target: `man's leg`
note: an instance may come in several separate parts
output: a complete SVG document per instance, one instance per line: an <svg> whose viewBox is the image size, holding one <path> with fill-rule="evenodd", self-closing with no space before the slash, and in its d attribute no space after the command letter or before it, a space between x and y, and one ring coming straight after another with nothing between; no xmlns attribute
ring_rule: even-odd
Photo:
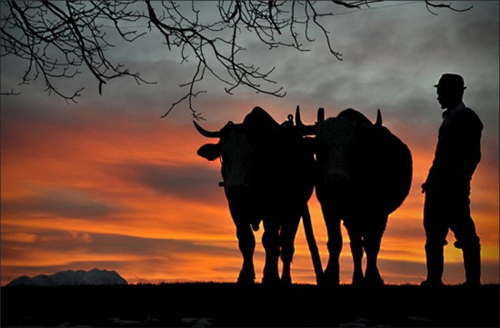
<svg viewBox="0 0 500 328"><path fill-rule="evenodd" d="M423 285L436 286L443 285L442 281L442 277L444 269L444 245L433 242L427 239L425 247L426 255L427 275L427 279L421 284Z"/></svg>
<svg viewBox="0 0 500 328"><path fill-rule="evenodd" d="M427 192L424 207L424 225L426 236L425 253L426 251L427 279L422 282L422 286L439 286L443 285L442 281L442 277L444 269L444 247L447 243L446 238L448 231L448 227L447 222L439 210L442 205L438 203L437 198L431 193Z"/></svg>
<svg viewBox="0 0 500 328"><path fill-rule="evenodd" d="M481 268L480 251L480 240L477 235L474 223L470 215L468 215L454 221L450 228L455 234L457 240L454 247L461 248L463 252L464 264L467 285L476 286L480 285Z"/></svg>
<svg viewBox="0 0 500 328"><path fill-rule="evenodd" d="M466 277L466 285L477 286L481 284L480 280L481 272L480 247L479 242L477 245L463 248L464 265L465 269Z"/></svg>

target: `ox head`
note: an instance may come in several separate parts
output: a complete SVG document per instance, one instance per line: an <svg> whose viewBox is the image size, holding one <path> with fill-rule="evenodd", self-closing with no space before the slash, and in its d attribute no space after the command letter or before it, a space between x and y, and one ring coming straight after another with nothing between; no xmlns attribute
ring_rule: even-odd
<svg viewBox="0 0 500 328"><path fill-rule="evenodd" d="M348 161L348 148L355 136L355 133L359 127L382 127L382 120L380 110L378 111L376 124L372 124L364 115L353 109L347 109L343 111L336 117L324 119L324 108L318 109L318 119L315 125L309 126L303 124L301 120L299 107L297 107L296 114L296 124L303 132L303 134L312 135L316 135L316 158L319 172L318 183L335 188L338 192L342 192L349 186L350 180L350 167Z"/></svg>
<svg viewBox="0 0 500 328"><path fill-rule="evenodd" d="M245 118L242 124L227 123L220 131L207 131L195 122L193 123L200 134L208 138L215 138L219 139L218 143L214 143L206 144L199 148L198 155L209 160L221 159L222 165L221 172L224 180L224 184L226 195L230 201L237 202L243 201L249 194L254 180L254 168L256 160L256 140L258 140L260 135L278 125L271 116L260 107L255 107Z"/></svg>
<svg viewBox="0 0 500 328"><path fill-rule="evenodd" d="M237 201L243 197L250 190L250 171L253 161L253 148L250 143L248 136L243 125L229 122L219 131L207 131L195 122L193 122L199 133L205 137L210 138L217 138L220 140L216 143L209 143L202 146L198 149L197 154L202 157L211 161L220 158L222 165L221 171L224 182L225 191L228 199Z"/></svg>

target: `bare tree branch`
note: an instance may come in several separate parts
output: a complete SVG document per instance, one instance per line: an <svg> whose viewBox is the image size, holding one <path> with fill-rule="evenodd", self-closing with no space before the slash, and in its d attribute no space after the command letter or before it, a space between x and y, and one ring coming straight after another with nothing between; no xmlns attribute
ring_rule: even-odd
<svg viewBox="0 0 500 328"><path fill-rule="evenodd" d="M91 72L98 82L99 93L102 94L102 87L108 81L119 77L130 76L134 78L137 83L151 83L142 79L139 73L131 73L120 64L113 64L107 59L106 52L111 46L105 38L101 22L98 18L105 17L117 23L119 19L133 19L138 16L133 13L127 12L127 4L121 7L110 2L64 2L66 3L44 1L38 2L28 1L24 2L8 1L1 3L10 9L9 15L2 17L1 34L2 56L13 55L28 61L27 69L22 78L22 84L27 84L31 81L43 77L49 94L54 93L69 102L75 102L83 88L71 93L61 91L55 81L61 79L72 79L81 73L80 68L85 67ZM129 38L131 33L125 33L117 28L121 36L126 40L132 42L136 38Z"/></svg>
<svg viewBox="0 0 500 328"><path fill-rule="evenodd" d="M3 96L15 96L20 95L20 92L15 92L12 88L11 91L7 92L1 92L0 94Z"/></svg>
<svg viewBox="0 0 500 328"><path fill-rule="evenodd" d="M438 14L432 11L430 8L444 8L457 12L465 12L473 8L473 6L469 6L468 8L462 9L453 8L451 3L447 4L440 3L438 4L431 3L431 1L429 0L425 0L426 7L428 11L432 14L437 16Z"/></svg>
<svg viewBox="0 0 500 328"><path fill-rule="evenodd" d="M320 32L332 56L338 60L342 60L342 54L334 50L334 46L324 19L335 16L336 9L342 7L356 10L369 9L371 5L384 0L333 0L326 2L309 0L297 1L272 0L264 1L248 1L238 0L214 2L212 9L205 2L203 10L215 10L202 18L198 6L203 2L147 1L120 0L116 1L68 1L62 2L40 1L11 1L1 0L2 14L0 26L1 56L15 56L25 61L26 69L21 79L21 84L27 84L39 78L43 78L48 94L54 93L68 102L76 102L84 88L71 92L63 81L76 79L83 71L90 72L97 82L99 95L103 93L103 86L115 78L130 77L137 83L152 83L141 78L138 72L133 73L121 64L111 60L108 51L114 47L107 33L110 29L127 42L133 42L153 31L160 33L168 51L180 50L180 63L194 62L196 68L190 79L178 86L187 90L185 94L173 102L162 117L166 116L176 107L185 101L195 119L202 119L201 114L195 108L194 101L197 96L208 92L197 88L208 74L223 84L225 92L232 94L241 87L277 97L283 97L287 94L273 79L274 67L262 68L242 59L244 51L243 36L250 36L271 49L283 47L302 52L309 51L305 44L316 42L311 36L314 29ZM458 9L449 4L436 3L426 0L425 5L432 14L431 8L442 8L458 12L464 12L472 8ZM15 95L19 93L12 91L1 95Z"/></svg>

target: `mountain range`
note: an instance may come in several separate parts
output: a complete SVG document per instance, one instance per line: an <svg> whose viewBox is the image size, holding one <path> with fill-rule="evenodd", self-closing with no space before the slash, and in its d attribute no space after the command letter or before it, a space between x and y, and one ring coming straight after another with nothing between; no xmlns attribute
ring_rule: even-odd
<svg viewBox="0 0 500 328"><path fill-rule="evenodd" d="M42 287L63 286L92 285L126 285L129 283L115 271L101 270L96 268L88 271L80 270L75 271L71 270L58 272L52 275L39 275L34 277L22 276L15 279L5 286L7 287L20 286L38 286Z"/></svg>

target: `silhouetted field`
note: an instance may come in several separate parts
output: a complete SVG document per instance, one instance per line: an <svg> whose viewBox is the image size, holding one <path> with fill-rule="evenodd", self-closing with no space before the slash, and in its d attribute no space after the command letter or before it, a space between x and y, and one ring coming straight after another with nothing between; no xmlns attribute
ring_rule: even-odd
<svg viewBox="0 0 500 328"><path fill-rule="evenodd" d="M1 289L1 326L73 326L77 325L96 326L176 326L180 327L193 326L201 327L214 326L324 326L359 327L368 326L391 327L499 327L499 285L486 285L475 291L466 290L459 286L447 286L439 291L427 291L413 285L389 286L369 290L356 288L350 285L343 285L335 290L326 291L312 285L294 285L288 288L270 289L258 284L250 288L244 288L228 283L178 283L173 284L116 286L41 287L14 287Z"/></svg>

